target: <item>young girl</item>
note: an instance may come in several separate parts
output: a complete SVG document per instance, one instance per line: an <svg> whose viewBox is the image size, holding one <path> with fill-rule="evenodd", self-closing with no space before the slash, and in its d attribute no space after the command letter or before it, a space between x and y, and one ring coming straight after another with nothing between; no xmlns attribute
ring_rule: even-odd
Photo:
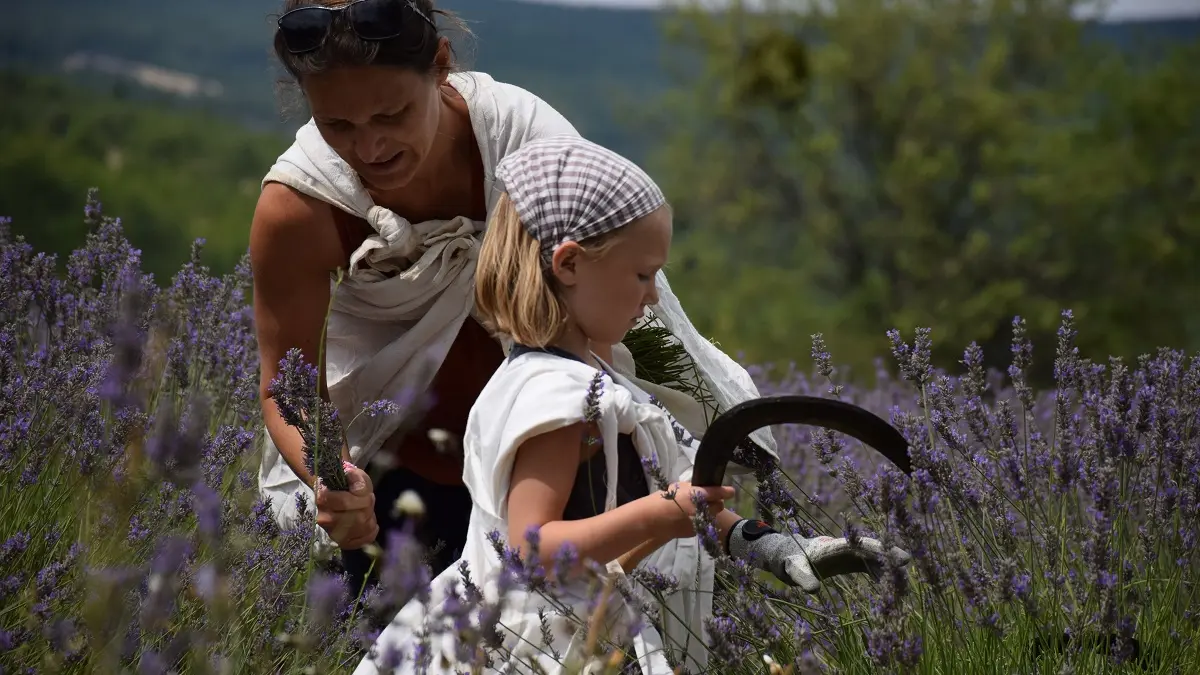
<svg viewBox="0 0 1200 675"><path fill-rule="evenodd" d="M500 603L497 613L475 612L471 617L494 623L501 643L486 671L574 673L597 655L597 639L612 640L631 648L644 675L672 672L666 650L696 673L708 663L703 626L712 609L713 562L697 538L692 519L700 508L714 521L723 553L751 560L787 583L815 593L819 577L849 571L882 554L880 543L866 538L853 550L845 540L796 538L777 533L759 521L746 521L723 506L735 494L730 486L692 486L689 481L698 443L658 402L596 355L592 345L616 345L658 300L656 277L667 261L672 237L671 212L655 182L627 159L578 137L557 137L527 143L500 163L496 174L506 188L485 235L476 271L476 308L485 326L513 342L508 354L472 408L464 441L464 481L472 495L473 511L463 563L485 603ZM408 604L379 638L375 655L364 660L357 673L416 672L424 665L434 672L472 671L481 652L453 614L467 596L462 566L455 565L435 579L429 602ZM495 533L527 560L533 548L526 534L537 530L537 551L554 592L513 584L488 536ZM677 582L652 622L637 606L653 598L624 576L637 568L665 573ZM635 593L610 592L600 607L592 603L597 583L583 568L590 560ZM573 550L575 565L553 564L556 552ZM667 490L659 489L656 475L673 482ZM907 563L907 554L894 548L896 560Z"/></svg>

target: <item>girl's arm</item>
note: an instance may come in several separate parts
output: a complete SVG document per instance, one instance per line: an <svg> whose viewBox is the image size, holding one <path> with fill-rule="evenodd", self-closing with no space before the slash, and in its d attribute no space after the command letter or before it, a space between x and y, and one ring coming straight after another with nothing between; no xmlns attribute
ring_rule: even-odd
<svg viewBox="0 0 1200 675"><path fill-rule="evenodd" d="M646 557L669 542L672 538L659 536L648 539L618 558L622 568L627 571L632 569ZM718 533L718 541L723 551L731 529L735 525L741 520L740 516L727 509L723 509L714 518Z"/></svg>
<svg viewBox="0 0 1200 675"><path fill-rule="evenodd" d="M529 439L517 450L508 495L508 541L517 545L523 557L528 553L527 531L534 526L540 527L539 554L544 561L550 559L567 543L572 544L581 560L590 558L604 565L649 540L662 543L691 534L691 518L694 508L688 495L689 489L704 491L711 510L723 509L723 500L733 498L733 488L693 488L686 483L681 485L674 500L669 500L659 491L594 517L572 521L562 521L562 514L573 486L580 461L585 424L579 423Z"/></svg>

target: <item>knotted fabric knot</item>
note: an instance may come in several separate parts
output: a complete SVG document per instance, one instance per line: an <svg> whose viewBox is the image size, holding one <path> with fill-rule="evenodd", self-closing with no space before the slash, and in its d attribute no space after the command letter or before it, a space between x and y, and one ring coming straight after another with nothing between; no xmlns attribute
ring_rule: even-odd
<svg viewBox="0 0 1200 675"><path fill-rule="evenodd" d="M386 243L388 250L402 256L408 256L414 251L420 242L419 236L410 222L387 208L376 205L370 208L367 213L367 221L379 234Z"/></svg>

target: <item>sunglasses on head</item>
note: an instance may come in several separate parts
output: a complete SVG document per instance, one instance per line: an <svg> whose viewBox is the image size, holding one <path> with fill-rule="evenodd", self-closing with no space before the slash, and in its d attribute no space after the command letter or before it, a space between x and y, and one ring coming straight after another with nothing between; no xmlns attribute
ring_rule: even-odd
<svg viewBox="0 0 1200 675"><path fill-rule="evenodd" d="M289 53L298 54L314 51L322 46L337 15L345 12L353 31L361 39L371 41L385 40L397 37L401 34L406 22L405 7L436 28L432 19L423 12L410 0L354 0L343 5L332 7L318 5L301 7L285 13L277 21L278 28Z"/></svg>

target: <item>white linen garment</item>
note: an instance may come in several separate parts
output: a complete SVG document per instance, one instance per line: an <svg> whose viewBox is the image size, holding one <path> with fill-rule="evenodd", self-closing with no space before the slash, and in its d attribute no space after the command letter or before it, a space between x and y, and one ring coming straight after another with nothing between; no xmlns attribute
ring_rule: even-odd
<svg viewBox="0 0 1200 675"><path fill-rule="evenodd" d="M469 417L464 443L465 460L464 479L474 503L462 560L468 565L470 577L490 603L498 599L497 581L502 564L487 537L494 530L507 540L507 496L516 452L526 439L585 420L585 401L596 369L575 360L541 352L526 352L505 362L485 386ZM659 612L662 633L648 621L633 623L637 613L615 592L610 598L610 630L633 633L631 645L644 675L666 675L672 672L662 649L665 643L677 654L686 654L691 671L700 671L708 661L702 620L712 613L713 559L703 552L696 537L675 539L645 558L638 566L674 576L680 585ZM586 659L589 594L584 583L567 587L566 597L559 599L575 613L573 618L562 617L542 596L519 588L505 594L498 626L506 642L491 672L564 674L577 671ZM605 511L616 507L618 434L629 433L640 458L655 458L667 480L690 480L697 441L679 443L670 416L626 377L609 371L599 399L599 420L607 473ZM397 614L375 643L377 654L400 654L399 667L383 672L369 654L359 665L354 675L375 675L382 672L408 675L417 671L414 654L423 634L431 661L428 673L470 672L468 664L456 663L456 634L437 631L446 622L440 611L447 593L462 585L457 562L434 579L428 605L414 599ZM546 608L553 644L545 645L538 609ZM607 564L609 574L626 574L615 560ZM647 474L647 484L652 494L657 488ZM554 551L542 552L548 566Z"/></svg>

